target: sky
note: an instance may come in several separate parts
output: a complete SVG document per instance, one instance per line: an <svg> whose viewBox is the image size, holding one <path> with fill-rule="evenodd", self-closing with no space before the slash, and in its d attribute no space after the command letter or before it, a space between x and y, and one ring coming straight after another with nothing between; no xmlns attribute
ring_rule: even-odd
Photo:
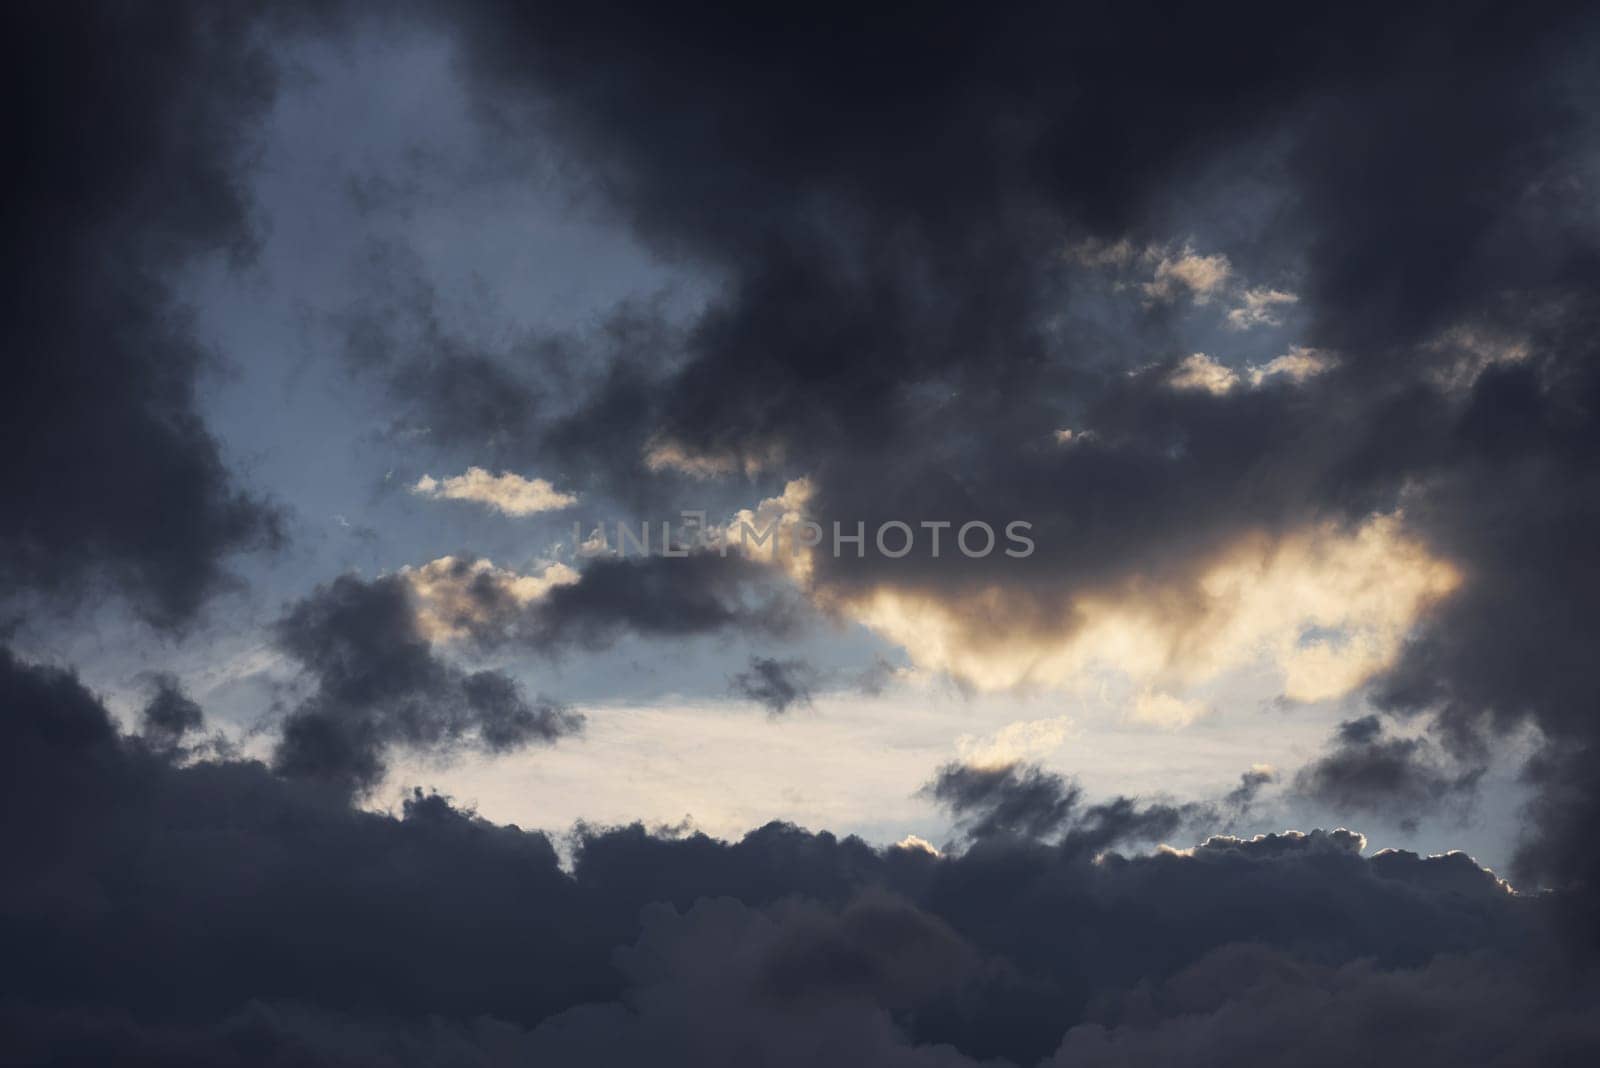
<svg viewBox="0 0 1600 1068"><path fill-rule="evenodd" d="M12 137L0 440L0 704L12 873L0 881L0 928L16 951L0 985L11 1063L382 1064L779 1064L1584 1063L1594 1052L1597 767L1600 486L1594 15L1577 4L1524 13L1483 5L1196 12L1151 6L722 13L654 6L418 3L64 5L7 11Z"/></svg>

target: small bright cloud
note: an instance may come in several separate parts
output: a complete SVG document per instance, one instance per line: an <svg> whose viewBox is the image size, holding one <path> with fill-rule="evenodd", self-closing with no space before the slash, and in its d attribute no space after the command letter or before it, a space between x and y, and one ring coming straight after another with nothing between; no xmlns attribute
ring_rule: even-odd
<svg viewBox="0 0 1600 1068"><path fill-rule="evenodd" d="M1241 373L1203 353L1196 353L1182 360L1168 376L1167 383L1171 388L1183 391L1201 391L1217 396L1229 393L1247 382L1252 388L1259 388L1270 379L1282 379L1299 384L1330 369L1335 364L1331 358L1311 348L1295 347L1288 352L1262 365L1250 365Z"/></svg>
<svg viewBox="0 0 1600 1068"><path fill-rule="evenodd" d="M1279 307L1298 303L1298 296L1292 293L1264 287L1246 289L1241 296L1242 303L1228 312L1227 323L1230 328L1243 331L1258 326L1279 326L1282 321L1278 311Z"/></svg>
<svg viewBox="0 0 1600 1068"><path fill-rule="evenodd" d="M1141 287L1146 296L1154 301L1171 302L1187 291L1196 304L1205 304L1224 289L1232 274L1231 263L1225 254L1202 255L1186 244L1179 253L1156 253L1156 266L1152 279Z"/></svg>
<svg viewBox="0 0 1600 1068"><path fill-rule="evenodd" d="M438 499L466 500L484 504L510 516L523 516L570 507L578 502L577 495L557 491L551 483L541 478L527 479L511 471L495 475L480 467L470 467L464 474L440 480L425 474L412 488L413 494Z"/></svg>
<svg viewBox="0 0 1600 1068"><path fill-rule="evenodd" d="M1175 389L1185 391L1201 391L1216 395L1226 394L1239 384L1239 377L1232 369L1203 353L1194 353L1182 361L1168 377L1168 384Z"/></svg>
<svg viewBox="0 0 1600 1068"><path fill-rule="evenodd" d="M1288 353L1275 358L1264 365L1250 368L1249 373L1252 386L1260 386L1269 377L1280 376L1298 384L1310 378L1325 372L1333 366L1334 361L1316 350L1298 346L1290 349Z"/></svg>
<svg viewBox="0 0 1600 1068"><path fill-rule="evenodd" d="M939 849L930 842L914 834L909 834L894 844L894 848L898 849L924 852L930 855L937 857L942 855Z"/></svg>

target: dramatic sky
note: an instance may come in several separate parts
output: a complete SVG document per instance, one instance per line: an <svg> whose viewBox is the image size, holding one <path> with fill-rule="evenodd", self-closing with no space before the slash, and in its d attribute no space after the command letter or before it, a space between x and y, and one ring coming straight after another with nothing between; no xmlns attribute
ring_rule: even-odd
<svg viewBox="0 0 1600 1068"><path fill-rule="evenodd" d="M102 3L6 8L7 178L0 315L0 827L0 1063L275 1065L1048 1065L1588 1063L1600 1053L1600 229L1600 20L1582 5L941 6L718 10L617 3Z"/></svg>

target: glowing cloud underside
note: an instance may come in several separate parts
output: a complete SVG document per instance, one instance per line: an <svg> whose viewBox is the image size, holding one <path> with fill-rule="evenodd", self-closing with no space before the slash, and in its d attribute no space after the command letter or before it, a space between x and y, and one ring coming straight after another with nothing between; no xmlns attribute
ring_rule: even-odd
<svg viewBox="0 0 1600 1068"><path fill-rule="evenodd" d="M1085 671L1111 669L1144 686L1185 686L1201 683L1229 669L1266 662L1282 673L1285 697L1312 702L1346 694L1394 662L1409 630L1423 610L1458 587L1460 574L1403 532L1400 515L1381 515L1350 531L1326 524L1279 538L1246 538L1184 589L1158 588L1134 580L1118 590L1071 596L1065 612L1031 611L1017 603L1045 595L997 586L960 599L883 587L846 603L854 618L903 646L919 667L953 674L980 688L995 690L1024 685L1065 685ZM1153 695L1142 701L1138 718L1174 726L1190 721L1200 712ZM1053 631L1041 630L1038 620L1053 616L1067 621Z"/></svg>

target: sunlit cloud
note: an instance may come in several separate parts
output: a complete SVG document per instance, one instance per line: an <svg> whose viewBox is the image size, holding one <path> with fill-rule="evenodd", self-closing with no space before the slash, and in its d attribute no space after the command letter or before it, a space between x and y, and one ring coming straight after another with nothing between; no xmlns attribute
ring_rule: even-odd
<svg viewBox="0 0 1600 1068"><path fill-rule="evenodd" d="M481 467L470 467L464 474L440 480L424 474L412 488L413 494L436 499L464 500L483 504L509 516L523 516L567 508L578 503L578 495L558 492L549 481L541 478L528 479L508 471L495 476Z"/></svg>
<svg viewBox="0 0 1600 1068"><path fill-rule="evenodd" d="M1331 369L1335 363L1329 356L1312 349L1298 346L1264 364L1246 366L1241 373L1204 353L1195 353L1184 359L1168 374L1167 383L1174 390L1206 392L1216 396L1225 395L1246 385L1256 389L1275 379L1300 384Z"/></svg>
<svg viewBox="0 0 1600 1068"><path fill-rule="evenodd" d="M523 606L540 599L556 587L576 583L581 575L575 569L558 562L549 563L537 574L525 574L496 566L487 559L467 560L449 555L419 566L401 568L400 575L410 586L416 605L418 627L423 635L435 643L467 639L476 629L492 625L505 604Z"/></svg>
<svg viewBox="0 0 1600 1068"><path fill-rule="evenodd" d="M1296 304L1299 298L1296 294L1267 287L1253 287L1245 290L1240 296L1240 304L1228 312L1226 319L1228 326L1233 329L1243 331L1259 326L1278 326L1283 322L1278 310L1285 306Z"/></svg>
<svg viewBox="0 0 1600 1068"><path fill-rule="evenodd" d="M1232 269L1228 256L1221 254L1203 255L1187 245L1175 253L1146 253L1156 259L1155 268L1151 280L1140 287L1147 299L1160 302L1170 302L1184 295L1189 295L1196 304L1205 304L1223 291L1232 276Z"/></svg>
<svg viewBox="0 0 1600 1068"><path fill-rule="evenodd" d="M1226 670L1264 662L1280 674L1285 698L1312 702L1342 696L1394 663L1413 624L1428 607L1458 588L1460 573L1405 532L1400 514L1375 516L1353 530L1327 523L1277 537L1262 534L1243 538L1189 583L1176 587L1134 578L1109 591L1051 593L993 586L958 595L883 586L845 600L852 617L902 645L918 666L949 673L983 689L1068 685L1091 670L1111 670L1141 685L1190 686L1214 679ZM1149 706L1171 720L1171 707Z"/></svg>
<svg viewBox="0 0 1600 1068"><path fill-rule="evenodd" d="M670 438L655 437L645 447L643 458L647 468L654 472L671 471L701 479L721 478L740 473L752 477L780 462L782 458L782 449L776 448L719 452L693 449Z"/></svg>

